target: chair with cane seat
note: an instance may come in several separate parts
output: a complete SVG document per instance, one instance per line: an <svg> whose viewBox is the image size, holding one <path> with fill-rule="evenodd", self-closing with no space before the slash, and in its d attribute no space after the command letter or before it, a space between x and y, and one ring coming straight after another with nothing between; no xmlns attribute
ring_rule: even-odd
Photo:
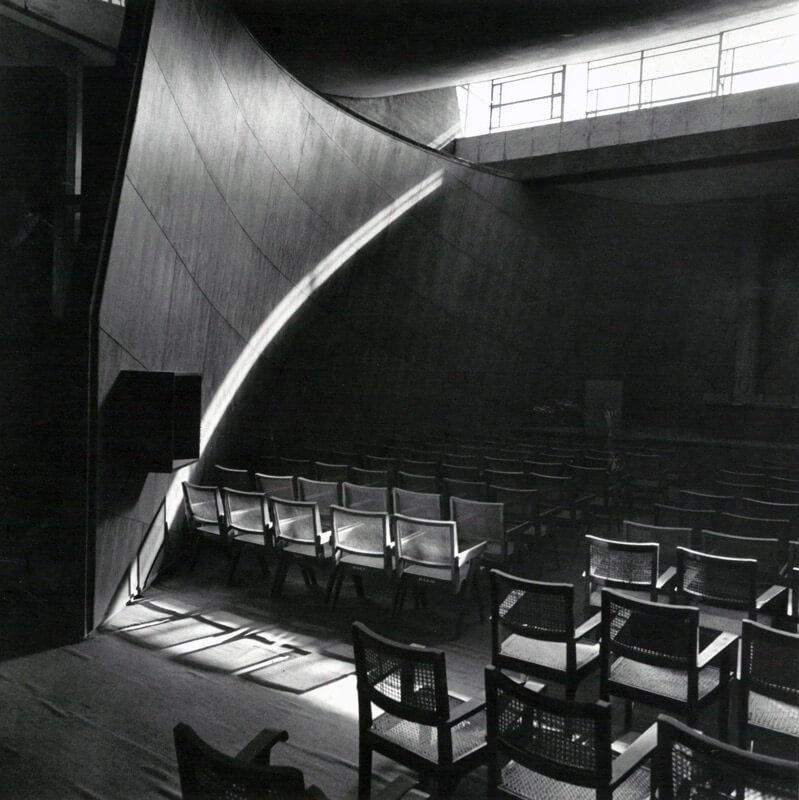
<svg viewBox="0 0 799 800"><path fill-rule="evenodd" d="M269 574L267 554L271 547L271 527L265 495L255 492L245 492L223 487L221 494L226 528L230 549L231 560L228 577L228 582L232 584L236 568L242 552L246 549L255 553L265 577Z"/></svg>

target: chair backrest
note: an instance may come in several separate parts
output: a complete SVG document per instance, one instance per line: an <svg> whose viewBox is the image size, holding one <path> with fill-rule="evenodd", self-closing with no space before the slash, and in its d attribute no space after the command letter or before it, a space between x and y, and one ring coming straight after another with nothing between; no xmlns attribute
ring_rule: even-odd
<svg viewBox="0 0 799 800"><path fill-rule="evenodd" d="M551 795L545 783L536 787L536 774L560 781L593 788L608 787L611 777L611 708L609 703L600 700L593 703L571 702L526 688L492 666L487 666L485 672L489 789L490 796L499 783L501 774L508 789L515 789L519 797L546 797ZM502 770L510 760L526 769L520 776L527 786L514 787L513 774Z"/></svg>
<svg viewBox="0 0 799 800"><path fill-rule="evenodd" d="M265 535L267 526L270 520L266 506L266 499L264 495L256 492L245 492L227 488L221 489L226 528L245 533L260 533Z"/></svg>
<svg viewBox="0 0 799 800"><path fill-rule="evenodd" d="M679 546L677 554L677 567L676 590L679 595L694 601L725 608L741 609L754 617L756 608L757 590L757 561L753 559L735 558L708 554Z"/></svg>
<svg viewBox="0 0 799 800"><path fill-rule="evenodd" d="M282 499L275 497L268 498L271 519L273 523L275 540L276 544L289 544L293 543L312 544L321 549L321 541L322 527L318 505L312 501L295 501Z"/></svg>
<svg viewBox="0 0 799 800"><path fill-rule="evenodd" d="M359 708L359 727L367 730L372 724L372 704L394 716L424 725L442 725L449 715L449 702L444 651L430 648L406 645L381 636L357 621L353 623L352 634L355 659Z"/></svg>
<svg viewBox="0 0 799 800"><path fill-rule="evenodd" d="M444 480L450 479L462 481L467 481L478 482L482 480L482 476L480 468L476 466L465 466L443 463L441 466L441 475Z"/></svg>
<svg viewBox="0 0 799 800"><path fill-rule="evenodd" d="M273 475L262 473L255 473L255 478L256 488L267 497L280 497L281 499L296 500L296 485L294 477L290 475Z"/></svg>
<svg viewBox="0 0 799 800"><path fill-rule="evenodd" d="M568 504L574 497L576 486L575 478L570 475L559 476L530 472L527 477L528 481L528 487L537 489L539 493L539 504L543 506L555 506L561 504Z"/></svg>
<svg viewBox="0 0 799 800"><path fill-rule="evenodd" d="M523 470L526 474L533 473L549 475L563 475L565 469L563 461L556 459L525 459L523 462Z"/></svg>
<svg viewBox="0 0 799 800"><path fill-rule="evenodd" d="M790 537L792 529L792 525L790 519L779 519L752 517L725 512L719 515L719 526L722 532L737 535L754 537L775 538L786 544Z"/></svg>
<svg viewBox="0 0 799 800"><path fill-rule="evenodd" d="M535 581L514 576L493 568L489 573L490 579L492 635L492 663L498 666L497 659L500 641L509 634L538 639L562 642L573 638L574 628L574 584Z"/></svg>
<svg viewBox="0 0 799 800"><path fill-rule="evenodd" d="M573 464L569 466L569 472L575 480L579 491L584 492L589 491L594 493L604 499L608 499L608 493L610 482L608 471L604 466L600 467Z"/></svg>
<svg viewBox="0 0 799 800"><path fill-rule="evenodd" d="M738 500L745 496L752 497L764 497L770 488L764 483L760 484L746 483L736 483L724 481L716 481L715 485L717 492L721 494L732 495Z"/></svg>
<svg viewBox="0 0 799 800"><path fill-rule="evenodd" d="M392 491L393 509L395 513L418 518L431 519L442 519L442 499L439 493L410 491L396 486Z"/></svg>
<svg viewBox="0 0 799 800"><path fill-rule="evenodd" d="M357 555L382 556L386 559L385 568L389 569L391 565L391 540L389 514L378 511L357 510L338 506L332 506L332 533L334 550Z"/></svg>
<svg viewBox="0 0 799 800"><path fill-rule="evenodd" d="M217 484L220 489L224 487L233 488L242 491L251 491L253 487L249 472L245 469L231 468L216 464L214 466L214 473Z"/></svg>
<svg viewBox="0 0 799 800"><path fill-rule="evenodd" d="M303 774L299 769L286 766L263 766L259 764L245 763L217 751L200 738L193 729L184 723L179 723L174 729L174 739L182 797L186 800L208 800L212 798L234 798L238 800L261 800L265 798L299 798L306 797Z"/></svg>
<svg viewBox="0 0 799 800"><path fill-rule="evenodd" d="M278 461L282 474L290 474L296 477L303 477L311 479L315 478L315 471L313 461L309 459L301 458L286 457L280 456Z"/></svg>
<svg viewBox="0 0 799 800"><path fill-rule="evenodd" d="M457 523L459 540L482 541L497 543L505 547L504 505L500 503L482 501L456 497L450 497L450 519Z"/></svg>
<svg viewBox="0 0 799 800"><path fill-rule="evenodd" d="M389 485L389 474L387 470L379 470L365 469L357 467L350 467L349 474L349 482L355 484L365 486L371 486L387 488Z"/></svg>
<svg viewBox="0 0 799 800"><path fill-rule="evenodd" d="M655 524L659 526L678 527L684 527L691 528L696 535L700 530L714 528L719 513L712 509L703 509L689 508L665 504L656 504L654 505L655 517Z"/></svg>
<svg viewBox="0 0 799 800"><path fill-rule="evenodd" d="M662 456L658 454L633 452L629 452L625 454L625 465L627 472L635 478L658 480L662 478L664 471L664 461Z"/></svg>
<svg viewBox="0 0 799 800"><path fill-rule="evenodd" d="M526 474L521 471L503 471L484 469L484 477L487 483L492 485L518 489L529 488Z"/></svg>
<svg viewBox="0 0 799 800"><path fill-rule="evenodd" d="M764 473L759 471L753 471L749 470L741 471L725 469L719 469L719 479L725 482L741 484L761 484L766 481L768 476Z"/></svg>
<svg viewBox="0 0 799 800"><path fill-rule="evenodd" d="M713 510L717 512L730 511L735 511L737 502L734 495L729 495L717 494L685 489L679 489L679 495L680 505L688 508L707 509Z"/></svg>
<svg viewBox="0 0 799 800"><path fill-rule="evenodd" d="M659 545L655 542L642 543L610 540L586 534L588 548L586 574L586 589L589 594L595 586L648 592L652 601L657 598L657 583L659 563Z"/></svg>
<svg viewBox="0 0 799 800"><path fill-rule="evenodd" d="M434 476L409 473L401 470L396 473L396 481L398 487L406 490L418 492L438 493L438 478Z"/></svg>
<svg viewBox="0 0 799 800"><path fill-rule="evenodd" d="M372 471L385 471L388 475L388 479L390 484L394 482L399 464L399 459L391 456L385 456L365 454L362 457L362 462L365 469Z"/></svg>
<svg viewBox="0 0 799 800"><path fill-rule="evenodd" d="M349 474L349 465L345 463L331 463L320 461L314 462L315 472L315 478L320 481L341 482L348 480Z"/></svg>
<svg viewBox="0 0 799 800"><path fill-rule="evenodd" d="M209 486L183 482L182 484L185 510L190 525L195 528L201 525L208 525L219 526L224 517L219 490L216 486Z"/></svg>
<svg viewBox="0 0 799 800"><path fill-rule="evenodd" d="M677 605L640 600L614 590L603 589L601 601L602 617L601 632L601 648L602 676L608 675L610 657L627 657L633 660L657 666L696 671L698 651L699 609L693 606Z"/></svg>
<svg viewBox="0 0 799 800"><path fill-rule="evenodd" d="M297 481L298 495L299 500L314 502L318 505L321 518L329 518L331 506L341 504L341 492L340 483L333 481L320 481L299 477Z"/></svg>
<svg viewBox="0 0 799 800"><path fill-rule="evenodd" d="M783 631L746 619L742 624L739 722L743 740L747 742L746 728L753 715L751 711L756 711L754 720L773 730L789 733L796 737L796 719L799 715L799 634ZM776 702L763 704L755 701L752 693Z"/></svg>
<svg viewBox="0 0 799 800"><path fill-rule="evenodd" d="M481 463L481 456L477 453L451 453L447 452L442 455L442 469L444 464L452 466L480 469Z"/></svg>
<svg viewBox="0 0 799 800"><path fill-rule="evenodd" d="M517 457L508 458L484 455L483 460L483 465L485 469L494 471L515 472L524 471L523 464L523 458Z"/></svg>
<svg viewBox="0 0 799 800"><path fill-rule="evenodd" d="M446 498L450 498L455 497L474 500L487 501L488 497L487 495L488 489L487 485L482 481L462 480L448 478L444 478L443 481L444 494Z"/></svg>
<svg viewBox="0 0 799 800"><path fill-rule="evenodd" d="M676 550L678 546L687 547L692 547L693 530L689 527L672 527L646 524L625 520L622 527L624 539L629 542L643 542L648 543L655 542L659 543L659 568L676 566L677 558Z"/></svg>
<svg viewBox="0 0 799 800"><path fill-rule="evenodd" d="M347 482L341 483L342 503L347 508L366 511L376 511L384 513L391 513L390 493L387 487L363 485Z"/></svg>
<svg viewBox="0 0 799 800"><path fill-rule="evenodd" d="M749 752L709 737L665 715L660 715L658 719L657 746L653 763L659 800L679 800L691 798L697 800L736 800L740 798L761 798L771 800L795 800L799 794L799 762L777 759Z"/></svg>
<svg viewBox="0 0 799 800"><path fill-rule="evenodd" d="M782 560L780 554L782 549L779 540L757 537L736 536L708 530L703 530L700 534L697 549L705 553L735 558L755 559L758 563L758 577L761 582L765 581L772 582L777 579Z"/></svg>
<svg viewBox="0 0 799 800"><path fill-rule="evenodd" d="M505 520L509 523L535 521L538 513L538 492L534 489L517 489L500 486L488 485L488 497L490 501L503 503Z"/></svg>
<svg viewBox="0 0 799 800"><path fill-rule="evenodd" d="M397 550L397 556L400 569L407 564L414 564L437 567L455 567L458 550L458 536L456 522L415 518L395 513L392 518L393 530L393 537Z"/></svg>
<svg viewBox="0 0 799 800"><path fill-rule="evenodd" d="M437 478L439 473L439 465L437 461L425 460L422 461L410 459L403 459L401 465L402 472L415 475Z"/></svg>

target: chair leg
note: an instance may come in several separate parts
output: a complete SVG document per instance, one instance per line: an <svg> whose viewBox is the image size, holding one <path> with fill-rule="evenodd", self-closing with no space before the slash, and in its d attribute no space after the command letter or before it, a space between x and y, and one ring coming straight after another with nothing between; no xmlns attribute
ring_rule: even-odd
<svg viewBox="0 0 799 800"><path fill-rule="evenodd" d="M335 564L332 570L327 583L325 593L325 605L330 605L333 596L333 592L338 575L341 568L341 564Z"/></svg>
<svg viewBox="0 0 799 800"><path fill-rule="evenodd" d="M398 580L395 589L392 610L392 619L395 619L403 607L407 581L407 577L404 573Z"/></svg>
<svg viewBox="0 0 799 800"><path fill-rule="evenodd" d="M193 571L197 562L203 539L202 540L202 535L198 533L194 544L189 566L190 571Z"/></svg>
<svg viewBox="0 0 799 800"><path fill-rule="evenodd" d="M281 553L278 562L272 588L271 597L275 599L281 596L283 585L286 577L290 562L289 558L285 555Z"/></svg>
<svg viewBox="0 0 799 800"><path fill-rule="evenodd" d="M482 624L485 620L483 603L479 583L479 570L475 568L471 570L472 574L472 582L479 615L479 619Z"/></svg>
<svg viewBox="0 0 799 800"><path fill-rule="evenodd" d="M371 748L363 744L359 744L359 759L358 796L359 800L369 800L371 792L372 754Z"/></svg>
<svg viewBox="0 0 799 800"><path fill-rule="evenodd" d="M264 554L259 552L257 556L262 573L265 578L268 578L270 570L268 561Z"/></svg>
<svg viewBox="0 0 799 800"><path fill-rule="evenodd" d="M362 577L360 574L353 573L352 577L356 592L356 596L359 598L364 598L365 595Z"/></svg>
<svg viewBox="0 0 799 800"><path fill-rule="evenodd" d="M337 578L336 583L334 587L333 595L332 608L336 606L338 602L341 591L342 586L344 581L346 577L346 570L341 570Z"/></svg>
<svg viewBox="0 0 799 800"><path fill-rule="evenodd" d="M230 565L228 573L228 579L227 581L229 585L233 585L234 576L237 565L240 558L241 552L240 548L234 547L231 553L230 561Z"/></svg>

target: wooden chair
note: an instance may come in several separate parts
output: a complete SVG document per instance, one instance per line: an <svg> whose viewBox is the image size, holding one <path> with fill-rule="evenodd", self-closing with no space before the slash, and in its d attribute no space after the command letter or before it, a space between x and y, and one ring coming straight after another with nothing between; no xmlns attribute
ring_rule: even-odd
<svg viewBox="0 0 799 800"><path fill-rule="evenodd" d="M705 553L735 558L754 559L758 562L757 571L757 578L760 586L773 584L781 580L780 572L784 564L781 543L776 539L753 537L735 536L718 532L705 530L700 532L695 549Z"/></svg>
<svg viewBox="0 0 799 800"><path fill-rule="evenodd" d="M273 598L280 597L288 570L292 563L297 563L307 587L317 586L315 568L329 562L333 555L330 530L323 529L317 503L312 501L293 501L272 497L268 498L270 513L274 528L274 539L278 562L271 592Z"/></svg>
<svg viewBox="0 0 799 800"><path fill-rule="evenodd" d="M403 473L419 476L425 476L438 479L440 470L438 461L425 460L403 459L401 463L401 469Z"/></svg>
<svg viewBox="0 0 799 800"><path fill-rule="evenodd" d="M235 757L228 756L208 745L188 724L178 723L173 731L182 800L210 800L214 798L234 798L238 800L263 800L268 797L277 800L299 800L303 798L316 798L320 800L326 796L316 786L306 789L302 770L289 766L275 766L270 763L271 750L275 745L288 739L287 732L265 729L257 736Z"/></svg>
<svg viewBox="0 0 799 800"><path fill-rule="evenodd" d="M486 545L481 557L481 564L486 565L491 564L507 567L515 557L517 546L514 538L517 530L505 526L503 503L479 501L456 497L451 497L449 503L450 511L449 518L457 523L459 540L465 546L482 543Z"/></svg>
<svg viewBox="0 0 799 800"><path fill-rule="evenodd" d="M625 798L632 800L647 800L650 796L650 771L642 766L655 748L657 740L654 726L635 740L621 756L613 761L611 739L611 708L608 702L577 703L552 697L517 683L491 665L485 670L488 761L488 795L493 798L501 796L531 800L596 799Z"/></svg>
<svg viewBox="0 0 799 800"><path fill-rule="evenodd" d="M575 480L577 493L581 495L590 496L590 513L592 517L600 517L606 520L608 527L618 531L621 523L624 484L602 467L593 467L574 464L569 467L570 473Z"/></svg>
<svg viewBox="0 0 799 800"><path fill-rule="evenodd" d="M385 487L354 484L344 481L341 485L342 503L345 508L386 513L391 513L391 502L389 490Z"/></svg>
<svg viewBox="0 0 799 800"><path fill-rule="evenodd" d="M718 531L741 536L768 538L775 538L780 541L783 555L787 552L788 542L791 538L793 530L791 519L779 519L752 517L729 513L722 513L719 518Z"/></svg>
<svg viewBox="0 0 799 800"><path fill-rule="evenodd" d="M363 466L366 470L386 472L388 476L388 485L391 486L395 484L396 480L396 475L399 465L399 459L389 456L382 456L365 454L362 458Z"/></svg>
<svg viewBox="0 0 799 800"><path fill-rule="evenodd" d="M264 576L268 577L269 571L267 554L271 547L271 524L265 496L256 492L245 492L227 488L222 488L221 495L231 559L227 583L232 584L238 562L243 551L248 550L255 553Z"/></svg>
<svg viewBox="0 0 799 800"><path fill-rule="evenodd" d="M462 776L486 761L485 703L481 700L467 701L449 694L444 651L414 645L407 645L379 636L361 623L354 622L352 632L356 669L359 718L359 767L358 800L367 800L371 794L372 754L377 752L419 773L423 779L432 781L435 795L442 798L451 795ZM375 717L373 706L381 711Z"/></svg>
<svg viewBox="0 0 799 800"><path fill-rule="evenodd" d="M322 525L328 531L332 524L332 506L341 504L341 484L336 481L327 481L315 480L299 477L297 478L298 500L317 503Z"/></svg>
<svg viewBox="0 0 799 800"><path fill-rule="evenodd" d="M479 467L475 466L465 466L443 463L441 466L441 475L443 480L450 479L461 481L482 482L482 473Z"/></svg>
<svg viewBox="0 0 799 800"><path fill-rule="evenodd" d="M394 571L394 549L391 537L389 516L386 512L361 510L332 506L332 538L334 566L329 579L326 594L327 603L335 608L343 581L348 573L352 575L358 597L364 597L362 577L366 572L377 572L390 582Z"/></svg>
<svg viewBox="0 0 799 800"><path fill-rule="evenodd" d="M741 650L741 673L739 691L738 723L739 745L749 750L754 737L760 750L760 739L779 738L782 751L787 749L792 759L799 761L799 634L781 631L746 619L743 624Z"/></svg>
<svg viewBox="0 0 799 800"><path fill-rule="evenodd" d="M392 491L393 512L413 517L428 519L442 519L442 498L440 494L428 492L417 492L395 487Z"/></svg>
<svg viewBox="0 0 799 800"><path fill-rule="evenodd" d="M627 452L624 457L625 473L625 490L627 494L628 505L633 505L642 500L646 507L651 507L654 503L662 502L666 499L667 489L666 471L663 457L659 454L647 453Z"/></svg>
<svg viewBox="0 0 799 800"><path fill-rule="evenodd" d="M714 509L701 509L689 508L667 504L654 504L654 524L658 526L691 528L695 539L702 529L716 529L719 515Z"/></svg>
<svg viewBox="0 0 799 800"><path fill-rule="evenodd" d="M702 627L740 634L743 618L757 619L758 615L779 613L780 606L787 602L787 591L784 586L774 585L761 593L758 583L758 561L750 558L736 558L709 554L681 547L677 547L677 573L675 583L675 594L677 601L688 602L700 606Z"/></svg>
<svg viewBox="0 0 799 800"><path fill-rule="evenodd" d="M553 681L564 685L566 698L573 701L578 686L584 677L599 667L599 644L581 641L600 627L601 618L598 613L576 628L574 622L574 584L541 582L521 579L492 568L490 572L490 595L492 646L492 664L499 668L518 672L546 681Z"/></svg>
<svg viewBox="0 0 799 800"><path fill-rule="evenodd" d="M481 556L486 548L486 543L482 542L461 550L459 544L457 522L414 518L395 513L392 518L393 534L397 558L397 579L392 616L396 617L402 609L408 585L413 584L415 598L423 604L425 600L424 587L437 584L447 586L452 590L457 603L456 618L456 637L461 634L465 609L464 594L469 586L475 593L481 622L483 618L483 612L477 579L477 574Z"/></svg>
<svg viewBox="0 0 799 800"><path fill-rule="evenodd" d="M632 702L641 702L667 712L685 716L689 725L695 726L701 709L717 701L719 733L722 739L727 739L730 681L734 672L738 637L728 632L700 636L698 608L639 600L606 588L602 593L602 609L600 679L600 697L607 701L612 695L625 699L625 730L632 726Z"/></svg>
<svg viewBox="0 0 799 800"><path fill-rule="evenodd" d="M312 459L302 458L285 457L281 456L278 460L281 474L289 474L298 477L303 477L309 479L315 479L315 468Z"/></svg>
<svg viewBox="0 0 799 800"><path fill-rule="evenodd" d="M560 459L525 459L523 462L523 471L527 474L534 473L539 474L560 476L564 474L567 468Z"/></svg>
<svg viewBox="0 0 799 800"><path fill-rule="evenodd" d="M587 551L584 587L586 611L600 607L602 589L611 588L630 596L656 601L660 592L668 591L676 573L675 569L666 570L661 576L659 572L659 545L655 542L630 542L605 539L590 535L586 535Z"/></svg>
<svg viewBox="0 0 799 800"><path fill-rule="evenodd" d="M514 457L506 458L484 455L483 460L483 465L484 469L494 472L524 472L523 459Z"/></svg>
<svg viewBox="0 0 799 800"><path fill-rule="evenodd" d="M735 513L737 509L737 501L734 495L718 494L686 489L680 489L678 494L680 506L688 508L712 510L719 514L723 512L728 512Z"/></svg>
<svg viewBox="0 0 799 800"><path fill-rule="evenodd" d="M192 570L195 565L202 545L206 540L227 547L228 543L220 494L218 487L195 484L183 481L182 486L186 519L189 529L195 534L195 542L190 564Z"/></svg>
<svg viewBox="0 0 799 800"><path fill-rule="evenodd" d="M505 471L485 469L483 474L487 484L507 488L512 488L519 489L530 488L528 482L526 474L522 471Z"/></svg>
<svg viewBox="0 0 799 800"><path fill-rule="evenodd" d="M657 787L657 800L741 800L745 798L761 798L771 800L795 800L799 795L799 762L773 758L752 753L710 737L665 715L659 715L657 723L657 746L653 760L653 782Z"/></svg>

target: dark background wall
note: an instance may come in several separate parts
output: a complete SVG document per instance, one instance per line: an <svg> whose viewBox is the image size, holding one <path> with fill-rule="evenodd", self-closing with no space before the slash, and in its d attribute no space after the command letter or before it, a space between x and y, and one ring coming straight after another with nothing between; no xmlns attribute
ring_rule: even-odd
<svg viewBox="0 0 799 800"><path fill-rule="evenodd" d="M649 424L676 425L693 422L704 392L731 391L735 370L739 276L761 268L751 246L742 257L740 222L750 209L719 204L667 207L625 203L533 188L463 165L381 133L311 93L279 69L229 14L210 0L158 0L105 288L100 325L99 401L102 409L121 369L202 372L204 408L225 408L219 427L202 433L208 445L196 470L167 475L124 467L107 446L116 432L101 428L100 507L97 536L95 612L99 622L146 534L161 527L159 504L168 495L167 519L180 502L174 487L190 474L201 477L215 460L254 466L273 443L379 438L431 428L475 434L525 425L542 399L581 399L584 378L623 378L629 415ZM251 339L332 251L407 192L440 172L441 186L364 246L323 285L307 284L297 308L259 358ZM229 376L240 355L249 353L256 363L239 390Z"/></svg>

